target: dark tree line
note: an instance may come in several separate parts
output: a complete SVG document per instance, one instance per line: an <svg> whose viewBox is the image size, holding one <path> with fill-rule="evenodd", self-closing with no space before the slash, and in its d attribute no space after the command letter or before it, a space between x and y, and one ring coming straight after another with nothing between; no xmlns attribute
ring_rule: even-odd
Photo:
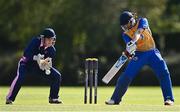
<svg viewBox="0 0 180 112"><path fill-rule="evenodd" d="M24 48L33 35L39 35L43 28L48 27L53 27L57 34L57 40L56 44L57 52L57 58L56 65L63 75L63 83L66 85L80 85L83 81L84 59L87 57L97 57L100 62L100 79L121 54L124 48L124 44L121 38L121 30L119 24L119 16L122 11L127 10L136 12L141 17L147 17L154 35L158 48L163 52L164 56L169 56L170 52L175 54L174 59L179 52L179 48L175 47L178 45L177 41L171 41L176 40L180 33L180 4L179 0L158 0L158 2L155 0L34 0L0 0L0 34L1 38L0 45L0 67L1 71L0 80L0 84L8 84L15 76L16 65L20 57L22 56ZM175 72L174 74L178 74L180 72Z"/></svg>

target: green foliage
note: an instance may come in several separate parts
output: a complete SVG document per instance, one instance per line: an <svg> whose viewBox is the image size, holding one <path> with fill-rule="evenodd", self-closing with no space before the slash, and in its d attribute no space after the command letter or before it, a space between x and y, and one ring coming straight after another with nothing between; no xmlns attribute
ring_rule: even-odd
<svg viewBox="0 0 180 112"><path fill-rule="evenodd" d="M180 10L180 5L178 0L159 0L158 2L155 0L42 0L1 0L0 3L1 10L0 11L1 18L0 21L0 32L1 38L0 45L1 43L0 51L2 55L0 61L1 62L0 69L2 69L3 65L7 65L8 71L12 71L15 67L13 63L17 63L18 58L21 56L24 48L30 40L32 36L37 35L46 27L53 27L57 34L57 41L56 45L57 49L57 58L56 65L61 71L65 80L69 80L68 77L72 77L72 82L78 83L78 73L83 70L83 64L84 58L89 57L98 57L102 63L102 69L103 71L107 69L107 62L114 61L120 55L124 48L124 44L120 36L121 31L119 24L119 18L120 13L124 10L128 10L132 11L137 12L138 15L146 17L149 19L150 26L155 34L159 33L163 36L167 33L179 33L180 29L180 16L178 11ZM7 63L6 61L2 61L5 56L11 63ZM5 74L9 74L9 72L2 72ZM12 59L11 56L16 56Z"/></svg>

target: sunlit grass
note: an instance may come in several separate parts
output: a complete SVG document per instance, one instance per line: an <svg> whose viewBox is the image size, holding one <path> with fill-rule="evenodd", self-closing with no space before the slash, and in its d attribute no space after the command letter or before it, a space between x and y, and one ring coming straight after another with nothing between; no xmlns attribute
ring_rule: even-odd
<svg viewBox="0 0 180 112"><path fill-rule="evenodd" d="M170 107L167 107L163 105L163 100L161 90L159 87L130 87L128 90L126 95L124 96L123 101L120 105L113 106L107 105L104 104L104 101L108 99L112 94L114 87L99 87L98 90L98 104L83 104L84 94L84 88L82 87L62 87L60 91L60 95L63 102L63 104L59 105L51 105L48 103L49 87L22 87L13 105L5 105L5 99L6 95L8 92L9 87L0 87L0 112L5 111L32 111L60 111L62 112L67 111L71 112L74 111L78 112L97 111L101 112L106 111L112 112L113 111L162 111L180 111L180 87L175 87L173 88L175 99L175 105Z"/></svg>

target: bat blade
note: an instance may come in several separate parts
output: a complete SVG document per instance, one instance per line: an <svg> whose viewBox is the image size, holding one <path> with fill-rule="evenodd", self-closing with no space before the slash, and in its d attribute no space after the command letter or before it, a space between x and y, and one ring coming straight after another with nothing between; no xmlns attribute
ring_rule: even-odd
<svg viewBox="0 0 180 112"><path fill-rule="evenodd" d="M128 59L128 57L124 54L122 54L116 62L108 72L103 78L102 81L106 84L108 84L110 81L116 74L125 63Z"/></svg>

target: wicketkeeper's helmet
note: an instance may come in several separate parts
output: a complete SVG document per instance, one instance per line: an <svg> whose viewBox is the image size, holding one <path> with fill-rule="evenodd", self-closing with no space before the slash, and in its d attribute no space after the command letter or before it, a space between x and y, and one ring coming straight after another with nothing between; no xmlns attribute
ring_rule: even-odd
<svg viewBox="0 0 180 112"><path fill-rule="evenodd" d="M51 28L45 28L41 34L42 37L45 38L52 38L56 39L56 35L53 29Z"/></svg>

